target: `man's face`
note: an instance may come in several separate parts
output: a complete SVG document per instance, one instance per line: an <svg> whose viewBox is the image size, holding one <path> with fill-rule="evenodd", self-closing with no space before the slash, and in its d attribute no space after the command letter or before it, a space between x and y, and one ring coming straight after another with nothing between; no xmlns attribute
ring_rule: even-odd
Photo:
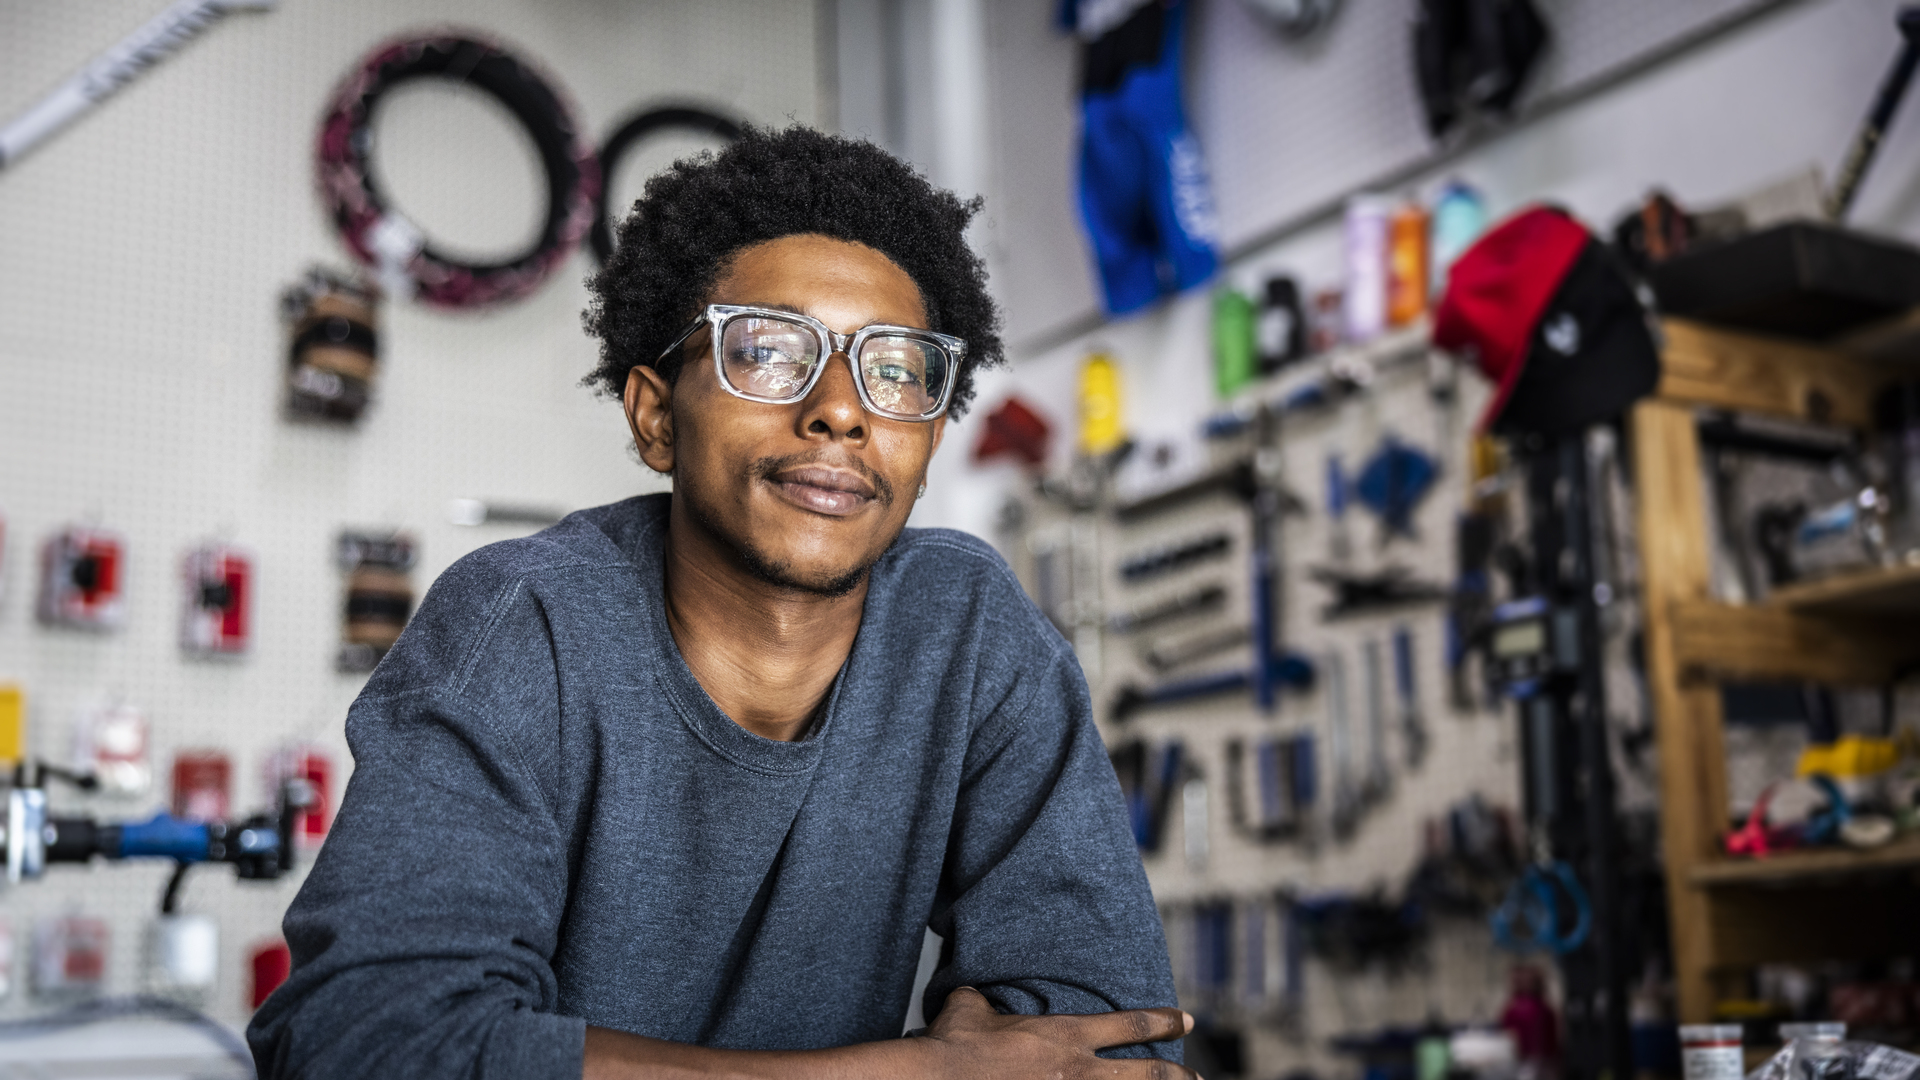
<svg viewBox="0 0 1920 1080"><path fill-rule="evenodd" d="M772 405L735 398L720 385L712 364L710 334L702 329L687 344L686 360L675 383L667 389L650 368L634 368L625 401L646 464L674 476L676 503L687 511L704 539L718 541L754 575L773 584L832 595L850 592L903 528L944 427L944 417L929 423L899 422L865 412L845 355L830 356L810 396L794 404ZM925 328L926 317L917 286L897 265L872 248L815 235L796 235L758 244L739 253L708 299L713 303L787 308L811 316L839 334L877 323ZM665 393L666 416L649 415L649 403ZM667 424L667 438L649 437L661 419Z"/></svg>

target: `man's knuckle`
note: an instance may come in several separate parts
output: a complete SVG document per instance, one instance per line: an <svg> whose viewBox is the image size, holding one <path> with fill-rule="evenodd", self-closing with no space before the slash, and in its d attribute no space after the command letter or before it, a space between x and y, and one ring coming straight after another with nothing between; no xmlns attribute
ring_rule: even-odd
<svg viewBox="0 0 1920 1080"><path fill-rule="evenodd" d="M1071 1028L1047 1017L1025 1018L1016 1031L1016 1037L1024 1055L1039 1060L1058 1052L1060 1045L1071 1041Z"/></svg>
<svg viewBox="0 0 1920 1080"><path fill-rule="evenodd" d="M1124 1014L1126 1029L1132 1042L1142 1042L1150 1040L1155 1033L1155 1025L1150 1013L1135 1010Z"/></svg>

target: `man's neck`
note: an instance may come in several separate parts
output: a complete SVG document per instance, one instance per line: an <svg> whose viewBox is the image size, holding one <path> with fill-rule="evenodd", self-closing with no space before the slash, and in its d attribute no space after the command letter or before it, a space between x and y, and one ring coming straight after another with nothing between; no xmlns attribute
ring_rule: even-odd
<svg viewBox="0 0 1920 1080"><path fill-rule="evenodd" d="M792 741L802 737L847 657L859 628L867 587L865 580L845 595L831 597L770 583L753 574L725 544L704 531L690 513L672 512L669 518L665 556L665 598L668 627L690 671L723 713L745 729L773 740Z"/></svg>

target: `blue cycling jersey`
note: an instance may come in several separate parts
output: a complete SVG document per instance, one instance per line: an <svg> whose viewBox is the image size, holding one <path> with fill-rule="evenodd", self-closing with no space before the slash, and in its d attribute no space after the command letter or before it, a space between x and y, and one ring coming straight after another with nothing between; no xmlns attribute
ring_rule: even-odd
<svg viewBox="0 0 1920 1080"><path fill-rule="evenodd" d="M1113 0L1070 0L1062 7L1062 21L1089 38L1083 56L1079 191L1081 212L1095 256L1107 310L1114 315L1139 310L1165 294L1206 281L1217 268L1217 221L1205 160L1184 119L1181 66L1184 5L1177 0L1148 0L1117 21Z"/></svg>

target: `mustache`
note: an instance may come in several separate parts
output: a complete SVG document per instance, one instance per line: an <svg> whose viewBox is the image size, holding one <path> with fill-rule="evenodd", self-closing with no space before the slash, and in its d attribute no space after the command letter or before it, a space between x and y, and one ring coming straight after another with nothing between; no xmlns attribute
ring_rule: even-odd
<svg viewBox="0 0 1920 1080"><path fill-rule="evenodd" d="M856 457L818 451L758 458L749 466L749 474L755 479L772 482L783 472L805 466L820 466L845 469L855 472L872 485L877 499L885 506L890 506L894 500L893 486L888 480Z"/></svg>

